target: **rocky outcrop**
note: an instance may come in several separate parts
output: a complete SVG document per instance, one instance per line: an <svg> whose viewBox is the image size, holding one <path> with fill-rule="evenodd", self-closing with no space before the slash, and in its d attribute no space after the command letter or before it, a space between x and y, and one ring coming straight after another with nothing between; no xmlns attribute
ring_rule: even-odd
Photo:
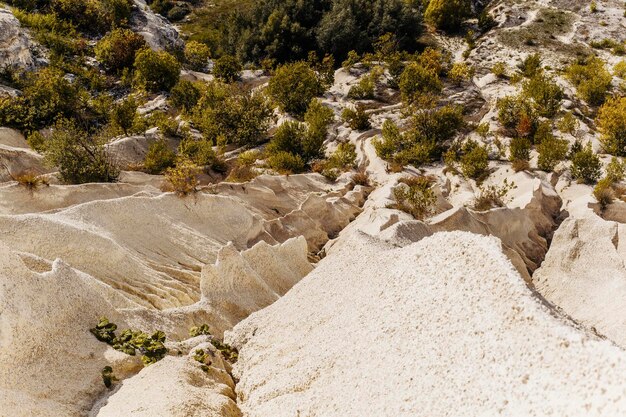
<svg viewBox="0 0 626 417"><path fill-rule="evenodd" d="M554 313L531 292L503 254L498 240L465 233L438 233L406 248L397 249L366 237L356 237L349 245L323 260L317 268L275 304L241 322L226 339L240 348L240 358L233 371L240 380L237 386L238 403L245 416L430 416L468 415L583 416L619 415L626 412L626 386L621 376L626 370L626 354L614 345L573 327L570 322Z"/></svg>
<svg viewBox="0 0 626 417"><path fill-rule="evenodd" d="M168 50L181 48L184 44L175 27L171 25L167 19L153 12L151 8L146 4L145 0L134 0L135 7L131 19L131 26L134 31L142 35L151 48L157 50Z"/></svg>
<svg viewBox="0 0 626 417"><path fill-rule="evenodd" d="M540 293L550 302L558 306L573 319L607 337L622 347L626 347L626 325L623 301L626 297L626 268L624 264L626 249L623 242L626 235L626 225L611 221L606 221L593 215L587 217L567 219L555 234L550 250L542 266L533 276L533 282Z"/></svg>
<svg viewBox="0 0 626 417"><path fill-rule="evenodd" d="M28 173L37 175L50 172L52 170L44 164L43 157L31 149L23 136L18 132L12 129L0 127L0 183L10 181L19 176ZM0 9L0 17L2 10Z"/></svg>
<svg viewBox="0 0 626 417"><path fill-rule="evenodd" d="M43 53L42 49L34 43L29 35L21 26L17 18L7 9L0 6L0 68L5 68L7 67L31 69L42 62L40 55Z"/></svg>

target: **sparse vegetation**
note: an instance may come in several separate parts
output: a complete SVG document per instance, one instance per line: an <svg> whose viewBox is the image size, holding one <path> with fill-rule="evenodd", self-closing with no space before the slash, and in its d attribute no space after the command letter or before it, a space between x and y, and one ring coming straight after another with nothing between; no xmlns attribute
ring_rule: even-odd
<svg viewBox="0 0 626 417"><path fill-rule="evenodd" d="M187 196L196 192L199 181L198 178L200 171L199 167L188 158L184 156L179 156L174 167L168 168L165 172L165 179L170 186L172 191L182 197Z"/></svg>
<svg viewBox="0 0 626 417"><path fill-rule="evenodd" d="M505 179L502 185L491 185L480 188L480 193L475 199L472 209L479 211L485 211L501 207L505 207L506 205L504 198L510 191L516 188L515 183L510 183Z"/></svg>
<svg viewBox="0 0 626 417"><path fill-rule="evenodd" d="M433 189L433 179L426 177L404 177L399 180L399 184L393 189L393 196L396 203L391 207L411 214L416 220L423 220L434 212L437 199Z"/></svg>

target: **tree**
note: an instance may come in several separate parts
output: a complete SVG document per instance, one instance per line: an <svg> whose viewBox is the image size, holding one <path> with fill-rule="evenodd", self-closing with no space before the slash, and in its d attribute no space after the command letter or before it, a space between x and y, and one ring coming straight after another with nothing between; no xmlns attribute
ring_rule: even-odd
<svg viewBox="0 0 626 417"><path fill-rule="evenodd" d="M439 29L452 32L459 30L461 25L466 18L470 16L471 10L470 0L430 0L424 14L424 17L427 22Z"/></svg>
<svg viewBox="0 0 626 417"><path fill-rule="evenodd" d="M137 53L134 64L135 72L135 81L137 85L151 92L169 91L179 81L181 66L174 56L165 51L154 51L150 49L143 49Z"/></svg>
<svg viewBox="0 0 626 417"><path fill-rule="evenodd" d="M109 71L119 72L125 68L131 68L135 60L136 52L147 46L142 36L129 29L125 29L117 28L106 34L96 45L95 50L96 57Z"/></svg>
<svg viewBox="0 0 626 417"><path fill-rule="evenodd" d="M186 66L190 69L196 71L205 71L210 57L210 48L205 44L193 40L186 43L184 51L184 55Z"/></svg>
<svg viewBox="0 0 626 417"><path fill-rule="evenodd" d="M601 142L606 152L618 156L626 156L626 97L609 98L599 110L596 122L601 133Z"/></svg>
<svg viewBox="0 0 626 417"><path fill-rule="evenodd" d="M114 165L105 151L103 138L96 136L90 136L72 121L64 119L55 124L49 137L44 145L44 153L46 160L50 165L58 167L61 180L67 183L76 184L95 182L115 182L119 174L118 168Z"/></svg>
<svg viewBox="0 0 626 417"><path fill-rule="evenodd" d="M321 84L316 74L306 62L301 61L283 65L276 70L274 77L270 79L268 90L271 98L277 103L282 110L297 117L303 116L306 111L311 100L323 93Z"/></svg>
<svg viewBox="0 0 626 417"><path fill-rule="evenodd" d="M213 75L218 79L224 82L229 83L236 81L240 78L242 69L242 65L236 57L225 55L216 60L214 66L213 71Z"/></svg>

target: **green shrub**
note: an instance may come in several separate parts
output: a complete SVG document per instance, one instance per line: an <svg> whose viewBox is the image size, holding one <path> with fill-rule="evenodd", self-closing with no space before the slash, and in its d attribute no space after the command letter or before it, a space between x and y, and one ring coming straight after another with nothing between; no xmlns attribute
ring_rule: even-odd
<svg viewBox="0 0 626 417"><path fill-rule="evenodd" d="M498 119L503 126L510 130L515 130L518 136L531 137L534 133L538 123L538 118L532 102L521 95L517 96L506 96L498 100L496 106L498 113Z"/></svg>
<svg viewBox="0 0 626 417"><path fill-rule="evenodd" d="M201 167L207 167L211 168L216 167L219 169L222 164L213 148L212 142L205 140L197 140L190 138L184 138L179 145L179 155L185 156L195 164Z"/></svg>
<svg viewBox="0 0 626 417"><path fill-rule="evenodd" d="M142 36L129 29L123 29L117 28L108 33L96 44L95 51L96 57L108 70L112 71L119 72L125 68L131 68L135 60L136 53L146 46L145 42Z"/></svg>
<svg viewBox="0 0 626 417"><path fill-rule="evenodd" d="M432 70L430 70L417 63L409 63L406 67L400 78L399 86L403 101L410 104L416 101L421 96L425 94L437 94L442 90L442 85L437 74Z"/></svg>
<svg viewBox="0 0 626 417"><path fill-rule="evenodd" d="M114 104L111 110L110 118L112 124L121 130L124 134L128 136L129 132L132 128L137 114L137 109L138 107L136 101L131 97Z"/></svg>
<svg viewBox="0 0 626 417"><path fill-rule="evenodd" d="M620 62L614 65L613 70L614 75L623 79L626 78L626 61L620 61Z"/></svg>
<svg viewBox="0 0 626 417"><path fill-rule="evenodd" d="M466 177L474 179L479 179L488 171L488 152L486 148L473 141L468 141L463 147L462 153L463 154L460 159L461 170Z"/></svg>
<svg viewBox="0 0 626 417"><path fill-rule="evenodd" d="M568 133L574 136L579 127L579 122L576 118L571 112L566 112L557 123L557 127L561 133Z"/></svg>
<svg viewBox="0 0 626 417"><path fill-rule="evenodd" d="M210 330L210 328L208 324L203 324L199 326L194 326L190 328L189 332L189 336L192 337L197 337L203 335L209 336L211 335Z"/></svg>
<svg viewBox="0 0 626 417"><path fill-rule="evenodd" d="M467 82L473 77L475 70L474 68L465 63L454 63L451 68L448 74L449 79L455 84L460 85L465 82Z"/></svg>
<svg viewBox="0 0 626 417"><path fill-rule="evenodd" d="M182 156L176 159L175 166L165 170L165 178L170 187L173 192L182 197L195 193L199 182L198 177L200 170L196 164L192 161L184 156Z"/></svg>
<svg viewBox="0 0 626 417"><path fill-rule="evenodd" d="M174 56L165 51L153 51L150 49L144 49L137 52L134 64L135 72L135 84L151 92L168 91L178 83L180 75L181 66Z"/></svg>
<svg viewBox="0 0 626 417"><path fill-rule="evenodd" d="M599 110L596 122L601 135L600 139L603 147L606 152L617 156L626 156L626 97L609 98Z"/></svg>
<svg viewBox="0 0 626 417"><path fill-rule="evenodd" d="M200 89L193 82L185 80L180 80L171 90L169 98L170 103L176 108L189 113L197 104L202 94Z"/></svg>
<svg viewBox="0 0 626 417"><path fill-rule="evenodd" d="M119 174L119 170L110 159L104 148L105 140L97 136L90 136L73 122L63 119L55 124L44 145L44 153L46 161L51 165L58 168L60 178L63 182L71 184L78 184L96 182L115 182Z"/></svg>
<svg viewBox="0 0 626 417"><path fill-rule="evenodd" d="M242 90L235 87L214 82L204 86L201 96L192 114L192 120L194 124L203 134L207 139L220 144L237 144L243 146L253 146L264 140L274 116L273 110L265 95L259 92L255 93L249 90Z"/></svg>
<svg viewBox="0 0 626 417"><path fill-rule="evenodd" d="M597 57L593 57L584 62L571 65L566 69L566 75L571 82L575 85L579 96L588 103L593 106L601 105L605 101L606 95L611 85L612 80L612 76L605 67L604 62Z"/></svg>
<svg viewBox="0 0 626 417"><path fill-rule="evenodd" d="M617 183L623 181L626 174L626 167L625 163L618 158L614 156L611 161L608 165L606 171L606 176L612 184Z"/></svg>
<svg viewBox="0 0 626 417"><path fill-rule="evenodd" d="M155 175L161 174L167 169L175 166L176 156L175 152L170 149L167 143L164 139L158 139L150 144L144 160L144 168L147 173Z"/></svg>
<svg viewBox="0 0 626 417"><path fill-rule="evenodd" d="M360 56L356 51L352 50L350 52L349 50L347 57L345 61L343 61L342 66L346 71L350 71L360 60Z"/></svg>
<svg viewBox="0 0 626 417"><path fill-rule="evenodd" d="M187 68L196 71L205 71L210 57L210 48L205 44L193 40L186 43L184 50L184 55L185 61Z"/></svg>
<svg viewBox="0 0 626 417"><path fill-rule="evenodd" d="M308 124L307 134L303 143L303 152L300 154L307 163L314 159L319 159L324 157L324 142L327 136L328 128L331 123L334 119L334 113L331 108L324 106L319 100L315 99L311 101L303 119Z"/></svg>
<svg viewBox="0 0 626 417"><path fill-rule="evenodd" d="M522 76L529 78L534 77L542 73L542 62L540 54L536 53L528 56L522 62L518 67Z"/></svg>
<svg viewBox="0 0 626 417"><path fill-rule="evenodd" d="M496 77L500 78L504 78L507 76L508 70L506 63L502 62L497 62L492 66L491 71Z"/></svg>
<svg viewBox="0 0 626 417"><path fill-rule="evenodd" d="M370 75L366 75L355 85L351 87L348 93L348 98L356 100L366 100L375 98L375 93L376 81L378 77L374 77Z"/></svg>
<svg viewBox="0 0 626 417"><path fill-rule="evenodd" d="M528 81L524 82L522 91L524 96L530 98L534 101L537 112L540 116L550 118L554 117L558 111L564 96L563 90L556 84L552 78L542 74L538 74L529 79Z"/></svg>
<svg viewBox="0 0 626 417"><path fill-rule="evenodd" d="M495 185L491 185L484 187L480 187L480 192L473 204L473 209L479 211L485 211L501 207L505 207L506 205L504 198L512 189L516 188L515 183L510 183L505 179L501 186Z"/></svg>
<svg viewBox="0 0 626 417"><path fill-rule="evenodd" d="M433 183L432 179L425 177L404 177L399 180L399 184L393 190L393 196L396 203L391 207L405 212L411 215L418 220L422 220L433 214L436 208L437 198L432 187Z"/></svg>
<svg viewBox="0 0 626 417"><path fill-rule="evenodd" d="M362 107L358 106L357 105L356 110L349 108L345 108L342 113L342 119L349 125L351 129L356 130L363 131L370 130L371 126L369 119L369 117Z"/></svg>
<svg viewBox="0 0 626 417"><path fill-rule="evenodd" d="M526 162L530 160L530 156L531 142L526 138L520 137L516 137L511 140L510 147L510 154L509 158L511 162L520 161L526 161Z"/></svg>
<svg viewBox="0 0 626 417"><path fill-rule="evenodd" d="M549 172L553 171L557 164L565 159L569 148L569 144L566 140L557 138L551 135L542 140L542 142L536 147L539 154L538 163L538 168L544 171Z"/></svg>
<svg viewBox="0 0 626 417"><path fill-rule="evenodd" d="M594 186L593 195L594 197L600 205L601 210L605 209L614 201L615 195L613 188L613 184L608 177L599 181L595 187Z"/></svg>
<svg viewBox="0 0 626 417"><path fill-rule="evenodd" d="M270 80L268 90L271 97L279 105L280 109L297 117L303 116L313 98L317 97L323 93L322 86L315 73L306 62L297 62L279 66L274 75Z"/></svg>
<svg viewBox="0 0 626 417"><path fill-rule="evenodd" d="M328 166L334 168L342 169L342 170L355 168L357 155L356 152L356 146L349 142L339 144L336 150L331 156L328 161Z"/></svg>
<svg viewBox="0 0 626 417"><path fill-rule="evenodd" d="M282 174L293 174L303 172L305 169L305 162L299 155L295 155L291 153L283 151L278 151L271 154L267 161L269 167Z"/></svg>
<svg viewBox="0 0 626 417"><path fill-rule="evenodd" d="M225 55L215 61L212 73L217 79L222 81L226 83L232 83L238 80L241 76L242 66L238 59L236 57Z"/></svg>
<svg viewBox="0 0 626 417"><path fill-rule="evenodd" d="M471 4L469 0L430 0L424 14L424 17L427 22L439 29L450 31L456 31L460 30L462 22L471 15Z"/></svg>
<svg viewBox="0 0 626 417"><path fill-rule="evenodd" d="M574 154L572 158L572 162L571 173L573 178L582 183L590 184L598 180L601 175L601 162L598 156L593 152L590 142L582 150Z"/></svg>

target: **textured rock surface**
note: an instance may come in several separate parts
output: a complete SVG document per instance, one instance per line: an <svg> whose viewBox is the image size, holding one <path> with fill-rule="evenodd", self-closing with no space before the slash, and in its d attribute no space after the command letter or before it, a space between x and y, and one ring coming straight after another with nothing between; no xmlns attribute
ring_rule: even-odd
<svg viewBox="0 0 626 417"><path fill-rule="evenodd" d="M39 62L34 53L39 48L32 41L29 35L21 26L17 18L7 9L0 6L0 68L11 67L32 68Z"/></svg>
<svg viewBox="0 0 626 417"><path fill-rule="evenodd" d="M540 293L549 301L558 306L575 320L588 327L592 327L602 334L621 346L626 348L626 321L624 313L624 300L626 296L626 269L624 262L626 255L626 248L623 241L626 234L626 225L602 219L590 214L587 218L567 219L561 226L555 235L549 252L542 266L533 277L533 282Z"/></svg>
<svg viewBox="0 0 626 417"><path fill-rule="evenodd" d="M238 325L227 338L242 350L234 372L240 379L237 388L240 406L245 416L355 416L374 415L423 416L484 415L569 416L616 415L626 412L626 386L621 377L626 370L626 353L610 343L584 333L553 313L534 296L503 254L497 239L457 232L439 234L399 250L361 237L353 241L351 248L326 259L287 295L269 308L257 313Z"/></svg>
<svg viewBox="0 0 626 417"><path fill-rule="evenodd" d="M134 0L135 10L131 18L131 25L134 31L142 35L150 47L155 50L170 49L174 49L182 47L183 43L176 28L172 25L166 19L159 15L154 13L150 7L146 4L145 0Z"/></svg>

